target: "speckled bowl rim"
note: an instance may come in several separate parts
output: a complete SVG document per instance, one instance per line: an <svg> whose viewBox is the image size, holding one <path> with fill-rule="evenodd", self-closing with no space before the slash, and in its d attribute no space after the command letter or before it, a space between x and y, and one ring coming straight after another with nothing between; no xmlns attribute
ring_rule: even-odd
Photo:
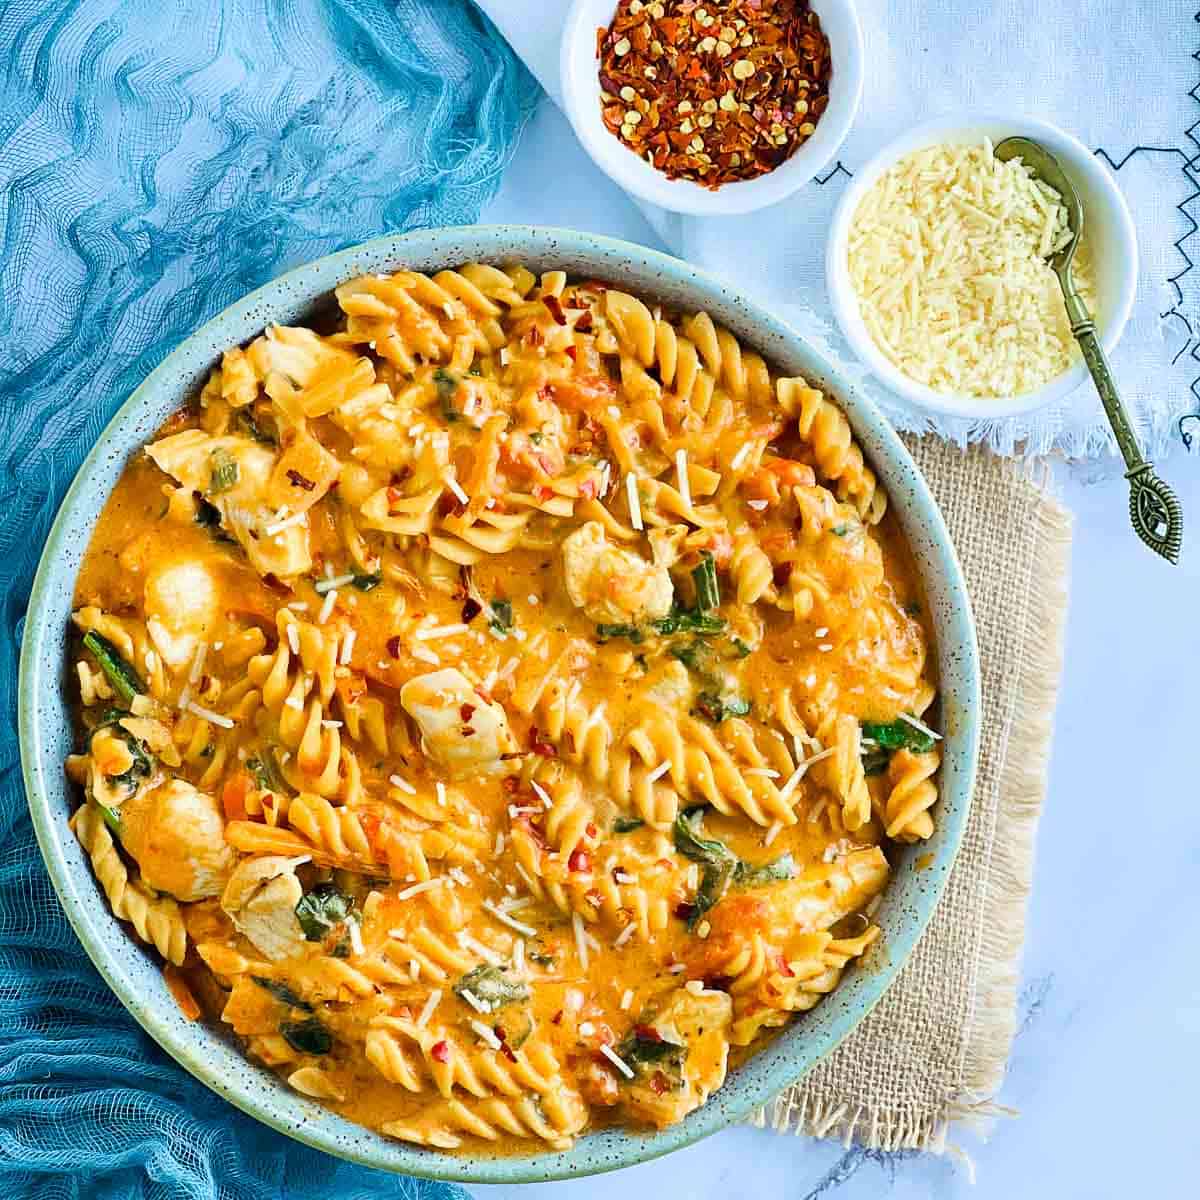
<svg viewBox="0 0 1200 1200"><path fill-rule="evenodd" d="M896 977L924 930L946 883L967 822L979 745L979 664L973 620L961 570L942 517L914 461L872 401L787 325L717 280L673 257L628 243L573 231L504 225L441 229L381 237L297 268L252 293L203 326L157 367L114 416L77 474L50 533L33 587L23 637L19 691L19 724L23 770L35 830L50 875L72 926L95 965L119 999L152 1037L197 1079L250 1115L308 1145L374 1168L460 1182L517 1183L580 1177L642 1162L682 1147L744 1118L827 1056L869 1012ZM101 509L127 459L198 385L224 348L247 341L271 321L297 321L338 283L362 273L404 266L427 268L475 260L502 262L518 259L539 270L555 267L612 280L646 296L708 312L786 371L803 373L839 399L901 518L933 612L942 695L944 762L935 836L927 843L899 850L895 875L877 914L886 938L870 964L850 972L834 993L736 1071L709 1103L677 1125L653 1135L606 1130L580 1138L570 1150L518 1157L453 1156L406 1145L367 1130L298 1095L266 1070L249 1062L226 1037L183 1018L153 962L113 917L66 822L72 800L61 762L71 747L64 648L78 563Z"/></svg>

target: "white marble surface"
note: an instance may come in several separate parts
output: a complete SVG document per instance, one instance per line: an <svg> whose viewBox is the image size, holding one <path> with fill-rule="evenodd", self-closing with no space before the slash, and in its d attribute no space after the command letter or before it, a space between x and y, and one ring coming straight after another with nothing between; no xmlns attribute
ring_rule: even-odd
<svg viewBox="0 0 1200 1200"><path fill-rule="evenodd" d="M1021 1113L1000 1123L985 1144L965 1130L957 1140L975 1163L977 1183L951 1158L878 1154L745 1128L728 1130L675 1155L615 1174L564 1184L472 1189L480 1200L598 1200L621 1195L712 1200L755 1198L865 1200L970 1196L975 1200L1153 1196L1169 1200L1200 1195L1200 1117L1195 1096L1200 1075L1200 953L1193 910L1200 883L1200 797L1195 768L1200 738L1200 455L1177 452L1164 465L1190 518L1191 547L1174 570L1142 549L1126 525L1124 482L1060 482L1076 520L1066 667L1060 699L1049 794L1041 824L1020 1002L1020 1028L1000 1100ZM654 244L653 234L632 204L590 165L557 112L543 104L484 220L576 227Z"/></svg>

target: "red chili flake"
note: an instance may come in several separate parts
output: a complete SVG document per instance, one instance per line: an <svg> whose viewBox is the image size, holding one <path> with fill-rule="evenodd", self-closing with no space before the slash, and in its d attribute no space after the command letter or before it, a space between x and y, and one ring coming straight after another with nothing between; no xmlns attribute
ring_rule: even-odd
<svg viewBox="0 0 1200 1200"><path fill-rule="evenodd" d="M554 494L552 489L544 485L536 485L533 489L533 495L540 501L548 501Z"/></svg>
<svg viewBox="0 0 1200 1200"><path fill-rule="evenodd" d="M535 726L531 731L531 752L545 758L552 758L557 757L557 750L552 744L546 741L542 740L538 730Z"/></svg>
<svg viewBox="0 0 1200 1200"><path fill-rule="evenodd" d="M564 1014L560 1008L551 1019L551 1023L555 1025L560 1025Z"/></svg>
<svg viewBox="0 0 1200 1200"><path fill-rule="evenodd" d="M460 719L465 723L470 722L474 712L476 711L476 706L469 703L463 703L460 707Z"/></svg>
<svg viewBox="0 0 1200 1200"><path fill-rule="evenodd" d="M696 909L696 905L686 902L681 902L675 906L674 915L681 920L689 920L695 915Z"/></svg>
<svg viewBox="0 0 1200 1200"><path fill-rule="evenodd" d="M577 362L577 348L573 345L566 347L565 352L568 358L573 362Z"/></svg>
<svg viewBox="0 0 1200 1200"><path fill-rule="evenodd" d="M386 492L386 497L388 504L389 512L391 512L394 506L400 503L404 498L403 493L396 487L389 485Z"/></svg>
<svg viewBox="0 0 1200 1200"><path fill-rule="evenodd" d="M460 735L464 738L472 737L476 735L476 731L471 725L465 725L460 728Z"/></svg>
<svg viewBox="0 0 1200 1200"><path fill-rule="evenodd" d="M386 641L386 648L389 656L394 659L400 659L401 640L399 636L393 636Z"/></svg>
<svg viewBox="0 0 1200 1200"><path fill-rule="evenodd" d="M430 1050L430 1054L433 1059L439 1063L444 1064L449 1062L451 1054L450 1047L447 1041L441 1040L433 1045Z"/></svg>
<svg viewBox="0 0 1200 1200"><path fill-rule="evenodd" d="M807 0L706 0L703 5L686 0L675 5L669 18L660 4L619 0L610 26L597 32L601 116L608 130L634 152L671 178L687 178L713 190L730 181L753 179L774 169L810 138L829 101L830 55L828 42Z"/></svg>
<svg viewBox="0 0 1200 1200"><path fill-rule="evenodd" d="M661 1043L664 1039L659 1031L651 1026L643 1024L633 1026L633 1033L638 1040L654 1043Z"/></svg>
<svg viewBox="0 0 1200 1200"><path fill-rule="evenodd" d="M596 839L598 835L598 830L594 823L589 822L585 827L585 835L590 839Z"/></svg>
<svg viewBox="0 0 1200 1200"><path fill-rule="evenodd" d="M299 487L306 491L312 491L316 486L314 481L307 478L298 471L294 469L288 469L286 473L287 477L294 486Z"/></svg>
<svg viewBox="0 0 1200 1200"><path fill-rule="evenodd" d="M542 297L542 301L557 324L562 325L566 324L567 320L560 301L558 297L553 295L547 295Z"/></svg>
<svg viewBox="0 0 1200 1200"><path fill-rule="evenodd" d="M570 855L568 859L568 869L572 872L587 872L591 870L590 858L586 851L577 847Z"/></svg>
<svg viewBox="0 0 1200 1200"><path fill-rule="evenodd" d="M516 777L508 776L502 780L502 790L510 794L515 794L520 788L520 782Z"/></svg>
<svg viewBox="0 0 1200 1200"><path fill-rule="evenodd" d="M588 310L575 322L574 327L575 331L581 333L586 333L592 331L594 324L592 312Z"/></svg>
<svg viewBox="0 0 1200 1200"><path fill-rule="evenodd" d="M528 346L533 347L537 347L543 344L544 338L539 328L535 325L531 325L524 337Z"/></svg>
<svg viewBox="0 0 1200 1200"><path fill-rule="evenodd" d="M781 587L787 584L793 569L793 564L790 562L784 562L775 565L772 574L774 583L777 587Z"/></svg>
<svg viewBox="0 0 1200 1200"><path fill-rule="evenodd" d="M656 1071L649 1081L649 1085L654 1092L658 1095L664 1094L669 1088L669 1082L663 1071Z"/></svg>
<svg viewBox="0 0 1200 1200"><path fill-rule="evenodd" d="M481 613L482 609L482 604L473 598L468 597L463 605L461 617L463 623L468 623Z"/></svg>

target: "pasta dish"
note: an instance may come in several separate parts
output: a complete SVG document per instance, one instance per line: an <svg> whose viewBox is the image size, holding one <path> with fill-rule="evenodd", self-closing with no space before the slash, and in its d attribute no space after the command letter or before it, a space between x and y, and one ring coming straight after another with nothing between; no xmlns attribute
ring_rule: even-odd
<svg viewBox="0 0 1200 1200"><path fill-rule="evenodd" d="M446 1150L561 1148L592 1127L666 1127L707 1101L737 1057L820 1001L880 937L873 915L889 874L888 845L931 836L939 761L928 621L908 548L841 409L802 378L781 376L706 315L670 312L599 281L473 264L429 276L405 270L355 279L336 289L337 316L318 328L272 326L245 347L227 350L199 393L127 467L102 515L77 583L72 671L79 690L79 751L66 764L83 797L71 821L114 915L161 958L168 987L189 1016L218 1023L294 1089L385 1135Z"/></svg>

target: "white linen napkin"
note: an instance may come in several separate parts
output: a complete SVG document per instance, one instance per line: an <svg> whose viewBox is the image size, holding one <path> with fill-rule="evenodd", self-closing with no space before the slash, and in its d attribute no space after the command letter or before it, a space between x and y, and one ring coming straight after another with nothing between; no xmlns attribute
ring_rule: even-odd
<svg viewBox="0 0 1200 1200"><path fill-rule="evenodd" d="M682 258L719 274L773 307L810 339L821 342L845 370L864 376L834 325L824 283L824 248L830 217L848 176L890 139L922 120L954 110L1028 114L1070 130L1114 168L1137 225L1141 266L1137 304L1113 362L1119 385L1136 418L1147 454L1160 457L1179 440L1178 419L1200 407L1200 288L1200 270L1192 271L1191 257L1200 254L1189 206L1200 194L1191 164L1200 148L1192 134L1200 113L1192 90L1198 84L1195 3L1173 0L1117 5L1105 0L962 0L953 6L859 0L866 54L866 81L862 106L837 162L788 201L744 217L696 218L639 205L667 247ZM1115 468L1115 445L1090 383L1058 406L1026 417L997 420L927 419L875 381L870 390L900 429L931 429L958 442L984 441L1003 454L1060 451L1071 458L1101 458L1093 470ZM559 104L558 40L568 5L540 0L476 0Z"/></svg>

